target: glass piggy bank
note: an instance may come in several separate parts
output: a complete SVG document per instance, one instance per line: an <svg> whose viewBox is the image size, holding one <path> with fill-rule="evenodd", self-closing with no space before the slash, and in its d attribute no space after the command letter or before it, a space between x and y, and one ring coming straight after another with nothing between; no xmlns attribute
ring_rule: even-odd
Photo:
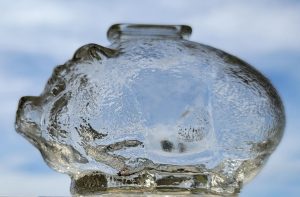
<svg viewBox="0 0 300 197"><path fill-rule="evenodd" d="M39 149L46 163L52 168L59 172L68 174L71 178L71 194L80 195L100 194L104 192L173 192L215 194L231 194L238 193L243 184L252 179L263 166L282 138L285 122L283 105L275 89L263 75L251 66L234 56L215 48L187 40L191 33L191 27L183 25L151 25L117 24L108 29L108 38L112 43L106 48L97 44L88 44L79 48L71 59L64 64L56 67L41 96L30 96L22 97L19 103L16 119L16 130Z"/></svg>

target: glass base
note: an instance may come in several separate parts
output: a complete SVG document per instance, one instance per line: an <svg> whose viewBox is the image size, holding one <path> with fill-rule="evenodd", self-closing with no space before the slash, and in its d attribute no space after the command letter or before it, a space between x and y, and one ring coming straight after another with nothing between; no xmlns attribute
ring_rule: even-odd
<svg viewBox="0 0 300 197"><path fill-rule="evenodd" d="M174 194L179 195L199 194L208 195L220 195L229 194L233 195L238 193L240 188L238 184L228 184L215 175L202 173L173 173L167 172L147 171L145 170L137 173L125 176L109 175L97 172L94 172L82 175L76 178L72 178L71 189L71 193L74 195L90 195L103 194L108 195L112 194L114 195L127 193L125 194L144 196L166 194L170 195Z"/></svg>

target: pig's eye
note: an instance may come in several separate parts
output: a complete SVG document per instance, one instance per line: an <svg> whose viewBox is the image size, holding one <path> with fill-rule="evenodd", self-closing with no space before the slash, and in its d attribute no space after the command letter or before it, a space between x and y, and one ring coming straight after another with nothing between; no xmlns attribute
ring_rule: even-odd
<svg viewBox="0 0 300 197"><path fill-rule="evenodd" d="M66 85L65 84L63 81L61 81L57 83L51 91L51 93L55 96L56 96L64 90L65 90Z"/></svg>

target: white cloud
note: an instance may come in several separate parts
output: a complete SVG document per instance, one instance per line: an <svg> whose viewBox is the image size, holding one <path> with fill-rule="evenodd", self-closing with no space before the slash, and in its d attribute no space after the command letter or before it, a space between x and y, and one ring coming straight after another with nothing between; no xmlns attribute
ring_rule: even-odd
<svg viewBox="0 0 300 197"><path fill-rule="evenodd" d="M293 6L286 4L270 3L259 3L256 1L240 1L227 4L222 4L215 9L213 9L205 13L203 19L200 19L198 27L202 26L204 29L203 33L200 31L196 33L197 38L201 38L205 41L207 40L223 48L225 47L232 51L245 53L245 52L257 54L264 53L269 53L280 50L300 50L300 40L298 39L300 34L300 28L298 24L300 23L300 17L299 6ZM194 24L199 19L197 15L191 18Z"/></svg>
<svg viewBox="0 0 300 197"><path fill-rule="evenodd" d="M67 13L64 7L63 9L59 4L53 3L50 1L40 2L42 1L19 1L17 4L13 3L7 3L2 7L1 11L2 17L1 21L2 25L7 26L5 27L18 26L25 28L39 26L45 26L50 25L59 26L63 25L68 21L72 20L72 18L68 11Z"/></svg>
<svg viewBox="0 0 300 197"><path fill-rule="evenodd" d="M0 44L8 50L29 51L33 53L39 53L50 54L57 58L68 57L81 45L88 42L107 44L105 33L110 24L118 22L161 23L186 23L191 25L194 30L192 40L204 42L237 54L249 55L274 52L280 50L300 50L300 25L300 4L276 1L209 1L184 1L180 0L144 1L133 0L129 1L96 1L89 3L75 1L71 3L56 1L41 2L32 0L30 1L22 1L17 4L8 3L2 7L0 22L1 30L0 34L1 38Z"/></svg>

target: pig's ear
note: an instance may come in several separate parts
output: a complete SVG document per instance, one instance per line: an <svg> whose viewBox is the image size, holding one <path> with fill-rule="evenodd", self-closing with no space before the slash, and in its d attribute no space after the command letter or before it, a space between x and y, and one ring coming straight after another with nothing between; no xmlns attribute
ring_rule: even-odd
<svg viewBox="0 0 300 197"><path fill-rule="evenodd" d="M79 48L75 53L73 57L73 60L94 60L92 59L99 60L109 58L117 55L118 51L113 49L107 48L100 45L94 44L88 44Z"/></svg>
<svg viewBox="0 0 300 197"><path fill-rule="evenodd" d="M36 139L40 137L41 133L40 127L41 115L41 110L39 104L39 97L25 96L27 97L22 97L19 102L16 118L15 127L17 131L18 132L27 138L32 142L35 142Z"/></svg>

